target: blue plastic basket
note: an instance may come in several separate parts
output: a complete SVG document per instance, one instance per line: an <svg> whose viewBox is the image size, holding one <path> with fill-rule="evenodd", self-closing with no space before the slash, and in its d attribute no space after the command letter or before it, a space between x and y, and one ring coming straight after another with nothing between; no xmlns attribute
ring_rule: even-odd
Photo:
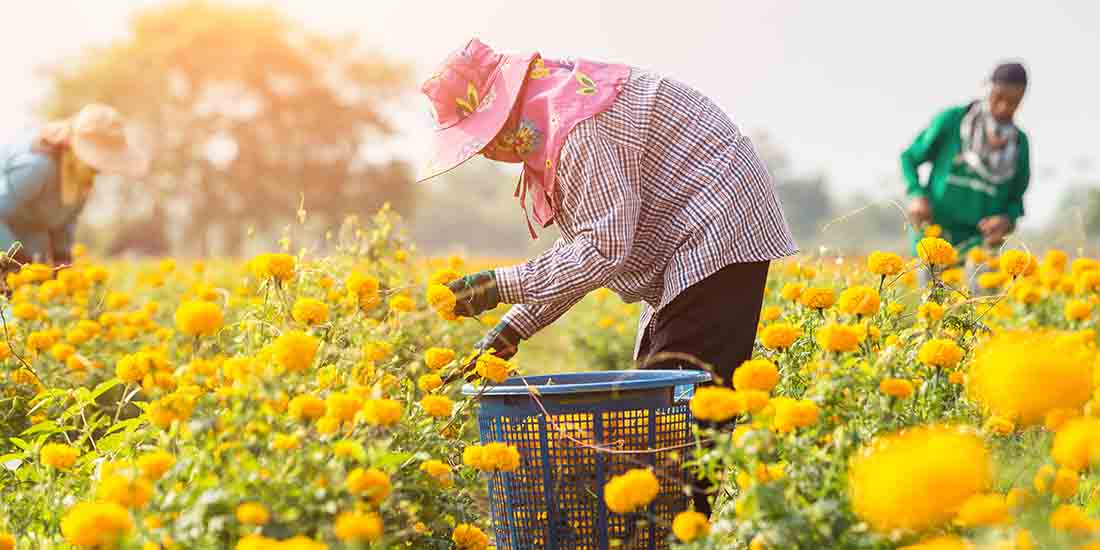
<svg viewBox="0 0 1100 550"><path fill-rule="evenodd" d="M478 417L482 443L502 442L518 447L522 464L515 472L491 474L489 481L491 513L498 550L655 550L667 548L668 533L675 514L687 508L688 496L683 487L689 482L683 464L690 449L692 419L687 403L695 385L711 380L707 372L687 370L632 370L515 377L490 388L467 385L462 388L464 395L482 395ZM634 468L652 468L660 481L661 492L648 509L626 515L609 512L603 500L603 486L613 477ZM609 453L593 447L609 448L637 453ZM537 395L546 415L532 395ZM649 450L682 447L655 452Z"/></svg>

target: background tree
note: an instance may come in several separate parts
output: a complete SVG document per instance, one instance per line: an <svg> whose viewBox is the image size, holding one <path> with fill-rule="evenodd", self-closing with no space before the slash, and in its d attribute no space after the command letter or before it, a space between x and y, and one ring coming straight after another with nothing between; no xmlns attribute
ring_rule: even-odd
<svg viewBox="0 0 1100 550"><path fill-rule="evenodd" d="M237 253L248 228L271 233L292 217L303 194L311 216L334 226L344 215L370 213L388 200L399 213L409 213L414 203L410 168L397 161L368 162L367 147L382 147L393 130L384 113L406 84L406 69L362 50L352 36L324 36L307 30L272 8L224 4L203 0L173 2L141 12L132 20L130 36L45 69L52 88L42 110L50 118L70 115L89 101L109 103L137 122L155 153L153 171L141 186L119 186L118 221L147 229L155 224L194 253Z"/></svg>

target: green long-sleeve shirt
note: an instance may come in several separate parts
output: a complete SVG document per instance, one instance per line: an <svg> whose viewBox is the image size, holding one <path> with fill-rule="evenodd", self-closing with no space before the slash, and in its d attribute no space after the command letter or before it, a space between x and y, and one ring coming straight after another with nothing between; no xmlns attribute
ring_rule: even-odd
<svg viewBox="0 0 1100 550"><path fill-rule="evenodd" d="M1006 215L1013 223L1024 214L1023 197L1030 179L1029 142L1023 130L1018 132L1018 154L1016 174L1010 179L998 184L986 179L958 160L962 145L960 126L969 104L949 108L938 114L901 155L901 164L909 197L921 196L928 197L932 213L932 221L943 228L945 237L956 246L967 248L981 242L980 233L976 225L984 218L995 215ZM932 169L927 182L921 183L917 168L926 163L931 163Z"/></svg>

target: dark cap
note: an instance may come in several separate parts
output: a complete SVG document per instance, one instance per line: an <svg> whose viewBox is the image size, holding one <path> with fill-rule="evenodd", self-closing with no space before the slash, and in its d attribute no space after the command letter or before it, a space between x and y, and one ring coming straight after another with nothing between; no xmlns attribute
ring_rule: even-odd
<svg viewBox="0 0 1100 550"><path fill-rule="evenodd" d="M1014 62L999 64L992 73L991 81L996 84L1006 84L1027 87L1028 79L1026 68L1020 63Z"/></svg>

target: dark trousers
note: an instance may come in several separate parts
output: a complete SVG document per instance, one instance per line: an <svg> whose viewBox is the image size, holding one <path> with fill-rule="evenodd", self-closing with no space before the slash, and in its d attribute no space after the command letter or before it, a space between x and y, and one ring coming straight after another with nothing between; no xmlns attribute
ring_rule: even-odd
<svg viewBox="0 0 1100 550"><path fill-rule="evenodd" d="M644 369L702 369L696 362L676 356L690 356L710 366L714 377L712 383L731 387L733 371L752 356L769 264L765 262L731 264L685 290L657 314L642 336L638 356ZM693 498L696 511L709 515L711 508L707 494L709 483L700 480L693 488Z"/></svg>

